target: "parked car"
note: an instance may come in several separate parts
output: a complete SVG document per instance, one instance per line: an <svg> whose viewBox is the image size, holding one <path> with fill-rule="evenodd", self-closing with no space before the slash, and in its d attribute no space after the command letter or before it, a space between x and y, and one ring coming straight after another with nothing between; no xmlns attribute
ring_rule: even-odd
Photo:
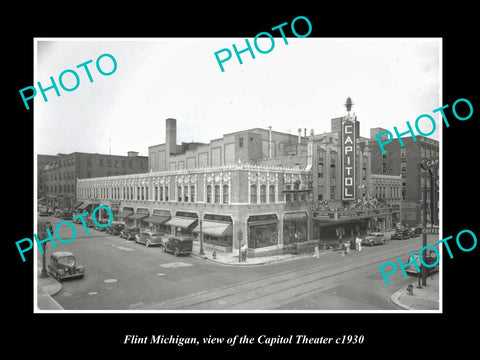
<svg viewBox="0 0 480 360"><path fill-rule="evenodd" d="M193 243L193 238L186 236L176 236L172 237L169 237L167 241L164 242L163 247L163 251L166 252L172 253L176 256L181 255L179 254L189 255L192 253Z"/></svg>
<svg viewBox="0 0 480 360"><path fill-rule="evenodd" d="M138 234L139 234L140 230L138 227L125 227L120 233L120 237L129 240L135 240L135 235Z"/></svg>
<svg viewBox="0 0 480 360"><path fill-rule="evenodd" d="M409 230L409 234L410 238L417 237L421 235L422 231L422 227L413 227Z"/></svg>
<svg viewBox="0 0 480 360"><path fill-rule="evenodd" d="M152 231L144 230L137 234L136 233L135 241L136 243L140 243L145 244L146 248L152 245L163 245L162 235L159 233Z"/></svg>
<svg viewBox="0 0 480 360"><path fill-rule="evenodd" d="M98 231L106 231L106 227L102 227L98 226L95 222L91 221L93 222L93 228ZM107 220L97 220L97 223L101 225L105 225L108 224L109 221Z"/></svg>
<svg viewBox="0 0 480 360"><path fill-rule="evenodd" d="M110 226L106 228L106 233L113 235L119 235L121 232L125 227L125 223L123 222L113 221L110 225Z"/></svg>
<svg viewBox="0 0 480 360"><path fill-rule="evenodd" d="M429 265L434 264L437 260L436 254L435 251L431 250L426 255L426 257L424 262ZM412 263L406 267L405 270L407 273L411 273L418 274L416 267L413 263L412 255L410 255L407 262L405 263ZM431 267L427 267L428 271L428 275L439 271L439 264L435 264L437 265ZM423 263L420 261L419 254L413 254L420 269Z"/></svg>
<svg viewBox="0 0 480 360"><path fill-rule="evenodd" d="M70 212L66 211L62 211L60 214L60 218L64 220L72 220L72 214Z"/></svg>
<svg viewBox="0 0 480 360"><path fill-rule="evenodd" d="M74 254L70 252L66 251L58 251L60 252L55 252L50 255L50 263L47 267L48 269L48 273L58 280L61 281L67 278L83 278L85 274L85 269L83 265L78 265L75 258Z"/></svg>
<svg viewBox="0 0 480 360"><path fill-rule="evenodd" d="M391 235L391 240L401 240L408 239L410 238L410 234L409 234L408 230L401 230L397 229L395 233Z"/></svg>
<svg viewBox="0 0 480 360"><path fill-rule="evenodd" d="M371 233L366 235L364 239L362 241L362 245L368 245L372 246L378 244L385 244L386 240L384 234L379 232L373 232Z"/></svg>

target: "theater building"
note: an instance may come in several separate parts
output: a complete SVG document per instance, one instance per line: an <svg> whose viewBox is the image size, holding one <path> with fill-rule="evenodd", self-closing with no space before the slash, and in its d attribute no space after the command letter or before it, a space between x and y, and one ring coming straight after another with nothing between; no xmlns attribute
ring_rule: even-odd
<svg viewBox="0 0 480 360"><path fill-rule="evenodd" d="M149 147L149 171L144 173L77 180L77 198L95 207L101 204L116 208L116 218L132 225L146 227L170 234L189 234L197 240L201 230L206 248L238 254L240 241L248 241L250 255L280 253L292 247L308 247L338 239L338 234L364 233L376 228L387 230L399 215L401 176L373 176L371 172L371 152L367 138L359 137L359 121L349 114L344 117L332 119L332 131L319 135L300 129L296 135L258 128L226 134L207 143L176 143L176 119L166 119L166 143ZM378 200L374 195L380 186L382 195Z"/></svg>

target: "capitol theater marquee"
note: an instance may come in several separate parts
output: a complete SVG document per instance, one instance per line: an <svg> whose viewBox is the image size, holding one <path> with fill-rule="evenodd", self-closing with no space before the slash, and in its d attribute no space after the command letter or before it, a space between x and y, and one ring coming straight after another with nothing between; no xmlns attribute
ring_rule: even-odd
<svg viewBox="0 0 480 360"><path fill-rule="evenodd" d="M355 132L356 129L355 124L355 119L348 114L342 122L341 133L342 146L341 150L342 158L342 201L350 201L355 200L356 180L356 165L355 167L356 139L357 135Z"/></svg>

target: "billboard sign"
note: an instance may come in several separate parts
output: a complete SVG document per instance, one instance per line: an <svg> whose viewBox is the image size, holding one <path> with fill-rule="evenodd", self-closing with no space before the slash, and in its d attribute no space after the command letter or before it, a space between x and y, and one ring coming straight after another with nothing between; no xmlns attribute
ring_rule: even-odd
<svg viewBox="0 0 480 360"><path fill-rule="evenodd" d="M355 200L356 180L356 168L355 163L356 145L355 122L348 116L342 123L342 132L341 136L342 142L342 146L341 150L342 154L342 201L351 201Z"/></svg>

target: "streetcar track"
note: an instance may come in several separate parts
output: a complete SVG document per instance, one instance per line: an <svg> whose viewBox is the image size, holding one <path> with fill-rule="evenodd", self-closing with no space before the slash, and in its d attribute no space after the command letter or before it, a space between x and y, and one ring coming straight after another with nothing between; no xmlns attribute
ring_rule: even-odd
<svg viewBox="0 0 480 360"><path fill-rule="evenodd" d="M303 287L328 278L384 262L389 259L399 257L392 254L392 251L398 252L408 250L407 254L418 245L410 242L404 244L400 244L394 247L383 248L378 248L374 252L366 251L363 253L356 253L355 256L343 258L347 261L338 266L331 268L332 265L336 265L338 258L331 256L328 258L328 262L320 264L314 264L297 269L285 271L276 274L263 276L214 289L206 290L192 294L171 299L161 303L153 304L147 307L163 308L172 306L176 309L190 308L224 299L239 294L246 295L253 292L258 292L262 287L266 289L300 278L304 280L299 284L273 291L271 290L264 294L238 302L234 304L236 306L261 299L270 296L291 290L299 287ZM327 269L335 272L305 282L305 279ZM323 285L307 291L306 293L316 292L326 285ZM322 258L336 253L334 251L330 254L323 254ZM338 271L341 267L349 267L339 273ZM296 297L303 296L302 293L293 295ZM361 265L352 267L355 263L361 263ZM208 298L201 300L197 299L206 296ZM267 280L268 284L261 284ZM364 262L368 259L368 263Z"/></svg>

